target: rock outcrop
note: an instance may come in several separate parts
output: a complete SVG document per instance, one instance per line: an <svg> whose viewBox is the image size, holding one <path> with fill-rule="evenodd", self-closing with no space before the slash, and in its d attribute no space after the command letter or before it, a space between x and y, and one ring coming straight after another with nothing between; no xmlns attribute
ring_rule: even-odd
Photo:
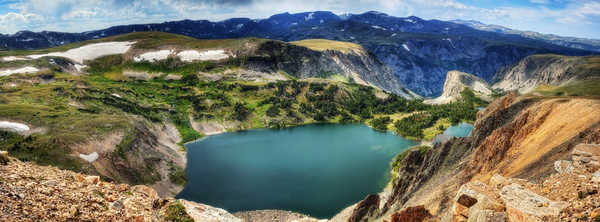
<svg viewBox="0 0 600 222"><path fill-rule="evenodd" d="M482 79L471 74L470 74L454 70L450 71L446 74L446 80L444 84L443 91L441 96L434 99L424 101L425 103L434 104L444 104L456 101L466 87L474 92L476 96L486 100L490 100L491 98L492 91L486 82Z"/></svg>

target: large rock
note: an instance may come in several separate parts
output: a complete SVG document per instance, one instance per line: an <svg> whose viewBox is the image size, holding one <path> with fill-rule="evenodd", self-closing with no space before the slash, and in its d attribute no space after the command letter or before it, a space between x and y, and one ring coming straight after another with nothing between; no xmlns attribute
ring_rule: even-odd
<svg viewBox="0 0 600 222"><path fill-rule="evenodd" d="M238 218L226 211L222 209L213 207L206 205L190 201L183 200L179 200L184 206L188 215L196 221L209 222L242 222L242 220Z"/></svg>
<svg viewBox="0 0 600 222"><path fill-rule="evenodd" d="M495 218L495 221L503 221L498 218L505 218L502 216L505 208L503 202L498 194L498 190L483 183L478 181L474 181L462 185L456 195L453 208L453 217L455 221L487 221L487 218Z"/></svg>
<svg viewBox="0 0 600 222"><path fill-rule="evenodd" d="M560 212L567 206L567 203L550 200L531 191L517 184L514 183L503 187L500 194L502 199L506 204L506 211L508 215L509 221L558 221Z"/></svg>

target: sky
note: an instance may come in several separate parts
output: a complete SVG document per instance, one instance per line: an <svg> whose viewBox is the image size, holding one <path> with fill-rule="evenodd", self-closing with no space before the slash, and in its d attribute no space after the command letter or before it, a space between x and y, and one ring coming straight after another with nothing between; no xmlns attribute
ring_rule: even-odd
<svg viewBox="0 0 600 222"><path fill-rule="evenodd" d="M0 33L11 34L21 30L42 31L80 32L101 29L116 25L152 23L185 19L218 21L236 17L244 17L258 19L285 12L331 11L337 14L348 13L362 13L368 11L379 11L397 17L416 16L426 19L450 20L454 19L475 20L488 24L500 25L515 29L567 36L600 39L600 0L431 0L0 0Z"/></svg>

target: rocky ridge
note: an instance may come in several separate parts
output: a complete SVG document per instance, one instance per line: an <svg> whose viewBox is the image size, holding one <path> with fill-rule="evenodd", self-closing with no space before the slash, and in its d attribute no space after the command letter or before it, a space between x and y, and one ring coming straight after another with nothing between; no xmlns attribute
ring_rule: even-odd
<svg viewBox="0 0 600 222"><path fill-rule="evenodd" d="M477 96L485 100L491 100L492 91L488 84L483 80L471 74L470 74L454 70L450 71L446 74L446 82L445 80L443 91L441 96L434 99L426 100L423 102L431 104L445 104L454 101L459 97L461 92L466 88L471 89L475 94Z"/></svg>
<svg viewBox="0 0 600 222"><path fill-rule="evenodd" d="M541 55L534 55L526 57L517 63L499 70L492 81L492 88L497 88L506 91L517 90L521 93L526 93L530 92L540 85L548 85L561 86L575 81L593 78L598 76L598 56L581 57L565 56L547 54Z"/></svg>

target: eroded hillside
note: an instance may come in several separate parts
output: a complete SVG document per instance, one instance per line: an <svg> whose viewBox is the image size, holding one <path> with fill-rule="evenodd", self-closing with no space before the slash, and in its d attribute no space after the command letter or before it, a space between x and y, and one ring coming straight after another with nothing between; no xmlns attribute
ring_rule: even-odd
<svg viewBox="0 0 600 222"><path fill-rule="evenodd" d="M354 221L379 220L388 219L395 213L405 208L423 205L426 210L433 215L429 220L464 221L479 218L494 218L498 221L520 221L528 218L532 221L569 221L574 218L597 218L599 210L597 204L600 167L595 160L600 158L600 146L584 144L600 144L600 103L597 98L575 97L550 98L546 97L520 96L511 94L497 100L479 113L474 129L470 137L452 140L429 149L409 151L393 162L395 177L391 191L380 194L379 202L367 202L368 198L359 204L369 203L365 208L370 210L363 213ZM552 190L561 187L561 192ZM574 184L565 187L564 184Z"/></svg>

